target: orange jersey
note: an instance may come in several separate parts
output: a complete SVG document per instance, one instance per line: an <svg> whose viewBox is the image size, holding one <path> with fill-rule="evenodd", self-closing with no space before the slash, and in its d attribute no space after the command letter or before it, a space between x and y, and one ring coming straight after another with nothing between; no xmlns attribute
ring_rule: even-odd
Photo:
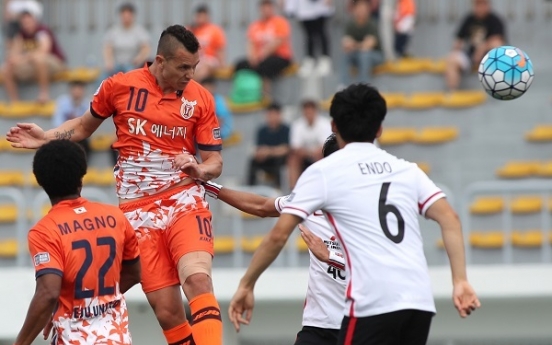
<svg viewBox="0 0 552 345"><path fill-rule="evenodd" d="M164 95L146 64L142 69L134 70L124 74L120 73L103 81L93 98L90 109L93 116L104 119L112 116L116 129L117 139L112 148L119 150L119 158L115 171L117 193L120 198L131 199L152 195L169 188L183 180L187 175L174 165L174 157L185 152L196 154L196 146L202 151L218 151L222 149L219 123L216 116L213 96L204 88L193 80L189 82L184 91Z"/></svg>
<svg viewBox="0 0 552 345"><path fill-rule="evenodd" d="M73 200L63 201L53 206L49 213L34 226L28 234L29 248L34 264L37 278L45 274L56 274L62 277L62 286L57 308L54 314L53 322L58 334L54 344L73 345L95 344L116 345L132 344L128 328L128 314L124 298L119 289L120 275L122 265L136 262L139 258L138 244L133 228L119 209L114 206L91 202L83 198Z"/></svg>
<svg viewBox="0 0 552 345"><path fill-rule="evenodd" d="M199 42L201 47L200 52L203 55L210 57L218 58L218 52L226 47L226 40L224 32L219 26L209 23L211 24L207 24L191 28L191 30L197 38Z"/></svg>
<svg viewBox="0 0 552 345"><path fill-rule="evenodd" d="M283 41L277 49L276 48L275 54L283 58L288 59L292 59L292 51L290 38L291 32L290 26L288 22L284 17L278 16L274 16L267 20L259 20L252 23L249 28L247 34L248 38L253 45L255 55L260 54L262 50L276 39L283 39Z"/></svg>

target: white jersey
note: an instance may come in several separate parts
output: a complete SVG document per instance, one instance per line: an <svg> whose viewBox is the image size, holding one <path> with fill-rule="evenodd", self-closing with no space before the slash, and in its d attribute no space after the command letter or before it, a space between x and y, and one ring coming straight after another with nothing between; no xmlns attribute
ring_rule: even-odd
<svg viewBox="0 0 552 345"><path fill-rule="evenodd" d="M345 261L341 251L341 246L324 215L320 210L307 217L303 224L315 235L321 238L326 244L330 252L330 262L326 263L319 261L309 250L310 258L308 285L303 314L302 326L307 326L325 329L332 329L336 330L340 329L343 317L344 297L346 286ZM276 209L281 213L288 197L278 197L275 202Z"/></svg>
<svg viewBox="0 0 552 345"><path fill-rule="evenodd" d="M427 209L436 201L446 195L414 164L393 156L369 143L351 143L330 156L310 166L300 178L283 211L300 217L304 219L317 210L322 210L331 224L343 246L347 264L347 281L345 315L352 317L366 317L406 309L435 312L435 308L418 220L418 214L424 215Z"/></svg>

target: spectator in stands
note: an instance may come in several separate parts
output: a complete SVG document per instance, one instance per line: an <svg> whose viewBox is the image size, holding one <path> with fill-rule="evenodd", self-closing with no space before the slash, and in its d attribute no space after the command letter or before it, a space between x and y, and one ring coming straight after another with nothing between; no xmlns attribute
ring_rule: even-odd
<svg viewBox="0 0 552 345"><path fill-rule="evenodd" d="M217 116L219 122L221 133L221 137L223 141L231 135L233 131L233 121L232 114L229 109L227 105L225 97L221 94L217 92L216 87L216 81L214 77L209 77L201 82L202 86L212 93L215 101L215 112Z"/></svg>
<svg viewBox="0 0 552 345"><path fill-rule="evenodd" d="M195 34L200 44L200 62L196 69L194 76L194 79L200 81L210 77L217 68L224 67L225 63L225 58L226 38L223 29L210 21L210 16L208 7L205 5L201 5L196 9L195 18L191 31Z"/></svg>
<svg viewBox="0 0 552 345"><path fill-rule="evenodd" d="M65 68L65 57L52 31L45 25L39 22L35 14L25 11L19 17L19 22L20 28L14 39L7 58L2 68L5 89L10 101L15 102L19 100L17 86L17 82L24 81L37 80L39 87L38 102L43 103L49 101L49 87L51 77Z"/></svg>
<svg viewBox="0 0 552 345"><path fill-rule="evenodd" d="M245 69L251 69L257 72L264 80L264 89L265 93L270 93L270 81L274 79L281 74L284 69L290 66L292 58L291 37L291 30L288 21L283 17L276 14L276 9L272 0L260 0L260 19L252 23L249 27L247 34L248 41L247 48L247 57L236 65L236 70Z"/></svg>
<svg viewBox="0 0 552 345"><path fill-rule="evenodd" d="M462 72L466 72L471 70L478 65L482 58L488 51L505 43L505 27L503 22L492 10L490 0L473 0L472 5L472 12L465 17L457 33L453 49L448 58L445 76L447 87L449 91L457 90L460 84Z"/></svg>
<svg viewBox="0 0 552 345"><path fill-rule="evenodd" d="M6 51L10 48L13 40L20 30L19 17L23 12L28 12L34 15L38 19L42 18L43 8L42 4L35 0L3 0L4 32L6 39Z"/></svg>
<svg viewBox="0 0 552 345"><path fill-rule="evenodd" d="M108 30L104 38L104 46L103 50L104 64L105 71L102 80L110 76L120 72L126 72L142 66L148 58L151 50L149 32L142 26L135 23L136 7L131 3L124 3L119 8L119 13L120 23L115 25Z"/></svg>
<svg viewBox="0 0 552 345"><path fill-rule="evenodd" d="M82 116L90 107L90 100L85 96L86 86L86 82L76 80L69 82L69 92L61 95L57 98L55 111L52 120L52 126L56 128L66 121L72 119ZM85 151L88 159L90 152L90 148L89 139L87 138L80 142L81 145Z"/></svg>
<svg viewBox="0 0 552 345"><path fill-rule="evenodd" d="M415 0L382 0L379 9L379 32L381 41L380 44L384 55L384 59L392 61L399 57L407 57L407 52L408 44L414 31L415 24L416 8Z"/></svg>
<svg viewBox="0 0 552 345"><path fill-rule="evenodd" d="M374 20L370 18L370 9L369 4L365 1L359 1L354 3L353 8L353 18L346 26L344 36L342 39L342 47L344 54L342 68L342 75L341 82L347 87L351 82L351 67L356 67L357 73L357 82L369 83L373 73L373 68L377 65L383 62L383 55L380 49L380 41L377 24Z"/></svg>
<svg viewBox="0 0 552 345"><path fill-rule="evenodd" d="M257 173L259 170L263 171L274 178L276 187L281 189L281 168L285 166L289 150L289 127L283 123L281 111L281 106L277 104L272 104L267 108L266 117L266 123L258 129L256 136L256 147L254 155L250 162L248 178L248 185L257 185Z"/></svg>
<svg viewBox="0 0 552 345"><path fill-rule="evenodd" d="M296 17L300 22L305 34L306 42L305 46L306 50L306 54L298 73L302 77L308 77L314 73L320 76L327 76L332 70L331 64L329 38L326 26L328 18L332 16L335 10L333 4L333 0L285 0L285 10L288 15ZM320 55L318 57L315 51L318 47Z"/></svg>
<svg viewBox="0 0 552 345"><path fill-rule="evenodd" d="M331 122L328 118L319 114L317 102L307 99L302 102L302 116L294 121L291 126L290 137L290 142L291 150L288 161L288 165L290 188L293 188L302 172L309 166L322 158L322 147L327 137L332 133Z"/></svg>
<svg viewBox="0 0 552 345"><path fill-rule="evenodd" d="M363 1L367 3L369 5L371 16L374 20L378 20L379 18L381 3L388 0L348 0L347 4L347 8L350 13L353 13L354 9L354 5L358 2Z"/></svg>

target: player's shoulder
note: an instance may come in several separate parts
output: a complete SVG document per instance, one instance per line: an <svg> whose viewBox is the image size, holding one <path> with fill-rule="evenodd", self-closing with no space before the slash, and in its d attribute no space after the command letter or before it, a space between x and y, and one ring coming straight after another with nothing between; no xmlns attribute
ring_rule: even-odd
<svg viewBox="0 0 552 345"><path fill-rule="evenodd" d="M214 98L212 94L203 86L198 82L194 80L190 80L183 93L183 97L190 101L197 100L201 99L204 103L210 102L214 103Z"/></svg>

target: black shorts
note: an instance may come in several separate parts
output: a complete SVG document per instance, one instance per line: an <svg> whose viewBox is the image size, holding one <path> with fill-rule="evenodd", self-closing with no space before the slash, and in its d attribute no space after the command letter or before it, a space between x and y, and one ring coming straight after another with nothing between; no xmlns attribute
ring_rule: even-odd
<svg viewBox="0 0 552 345"><path fill-rule="evenodd" d="M297 335L295 345L336 345L339 333L339 329L326 329L308 326L304 326L301 331Z"/></svg>
<svg viewBox="0 0 552 345"><path fill-rule="evenodd" d="M338 341L338 345L425 345L428 337L432 318L434 313L416 310L402 310L394 312L367 317L357 318L344 317Z"/></svg>

